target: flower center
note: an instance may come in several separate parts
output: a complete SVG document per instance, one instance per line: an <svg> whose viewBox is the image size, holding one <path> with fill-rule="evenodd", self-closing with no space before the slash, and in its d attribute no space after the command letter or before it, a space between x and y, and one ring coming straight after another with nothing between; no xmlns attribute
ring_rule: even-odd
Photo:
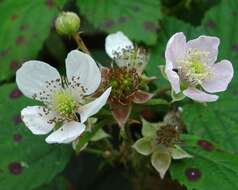
<svg viewBox="0 0 238 190"><path fill-rule="evenodd" d="M203 74L206 70L205 66L198 60L193 60L191 63L191 71L195 74Z"/></svg>
<svg viewBox="0 0 238 190"><path fill-rule="evenodd" d="M107 72L103 74L104 81L103 84L106 89L109 85L110 86L112 87L112 91L110 95L110 99L113 101L118 101L123 100L121 101L127 100L128 96L132 95L136 90L138 90L140 83L140 78L135 68L121 67L123 68L110 68Z"/></svg>
<svg viewBox="0 0 238 190"><path fill-rule="evenodd" d="M201 85L203 81L209 77L212 73L211 68L208 64L208 56L209 52L199 51L201 50L195 49L189 49L187 53L185 58L177 61L178 69L178 73L182 80L189 85L194 85L192 86Z"/></svg>
<svg viewBox="0 0 238 190"><path fill-rule="evenodd" d="M176 144L179 140L179 133L177 129L176 128L176 127L168 125L163 125L165 126L162 126L158 129L156 133L157 135L156 140L157 144L161 144L167 147L171 147Z"/></svg>
<svg viewBox="0 0 238 190"><path fill-rule="evenodd" d="M63 117L67 118L68 119L72 119L74 116L75 111L78 105L74 98L72 97L70 93L64 90L56 92L53 96L53 109L57 112Z"/></svg>

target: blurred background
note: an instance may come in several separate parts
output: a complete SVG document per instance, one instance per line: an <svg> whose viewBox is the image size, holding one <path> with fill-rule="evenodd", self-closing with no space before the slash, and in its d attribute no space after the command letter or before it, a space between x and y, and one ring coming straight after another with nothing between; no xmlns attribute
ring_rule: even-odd
<svg viewBox="0 0 238 190"><path fill-rule="evenodd" d="M119 164L111 165L104 162L102 158L86 153L75 155L70 145L49 145L44 142L44 137L32 135L26 128L20 118L20 110L27 105L33 105L34 102L22 96L15 83L15 72L24 61L35 59L46 62L64 72L64 61L67 54L70 50L77 48L75 41L68 37L58 35L54 26L54 22L58 14L63 11L74 11L81 17L80 29L82 38L95 59L102 65L106 65L111 62L105 53L104 41L107 34L121 30L134 42L149 49L151 56L146 72L150 76L159 76L160 80L154 84L161 88L165 87L169 84L163 79L156 66L164 64L164 52L168 39L176 32L184 32L189 39L205 34L218 36L221 40L219 60L225 58L232 61L236 72L238 57L238 0L127 0L0 0L0 190L82 190L103 189L126 190L141 189L138 185L136 176L130 170ZM238 80L235 75L228 94L221 94L221 100L202 112L199 106L191 104L185 108L185 114L189 113L192 119L184 119L189 131L210 139L232 152L238 152L238 129L237 113L238 109L237 86ZM187 188L179 184L168 175L162 182L159 177L151 177L144 183L151 183L151 189L182 190ZM215 125L214 130L207 130L207 125ZM193 126L199 126L199 131L196 127ZM207 122L205 126L203 121Z"/></svg>

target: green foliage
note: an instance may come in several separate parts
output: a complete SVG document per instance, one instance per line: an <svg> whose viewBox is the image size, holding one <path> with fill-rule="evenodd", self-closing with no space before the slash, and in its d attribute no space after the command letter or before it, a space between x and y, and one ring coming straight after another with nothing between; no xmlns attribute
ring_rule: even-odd
<svg viewBox="0 0 238 190"><path fill-rule="evenodd" d="M238 2L235 0L231 0L229 1L224 1L223 3L212 9L208 12L203 22L203 25L209 35L215 35L220 37L221 42L219 54L220 56L219 60L224 59L228 59L232 61L234 68L235 72L234 77L231 84L226 92L222 93L218 101L214 103L210 103L206 106L200 105L194 103L184 106L183 119L186 125L189 132L201 136L208 138L212 140L228 150L238 153L238 147L237 143L238 137L238 127L237 122L238 102L237 91L238 77L236 72L238 61L238 36L234 34L238 33L238 23L237 21L238 17L238 13L236 7L238 6Z"/></svg>
<svg viewBox="0 0 238 190"><path fill-rule="evenodd" d="M41 137L34 135L21 123L20 114L21 109L28 105L33 105L32 101L26 98L22 97L14 84L7 84L0 87L0 100L1 98L0 107L0 114L1 112L0 121L0 137L1 141L0 146L1 153L0 166L0 190L29 190L37 187L43 184L48 183L53 179L55 175L63 170L69 159L71 154L71 149L65 145L48 145L44 140L45 137Z"/></svg>
<svg viewBox="0 0 238 190"><path fill-rule="evenodd" d="M70 185L67 181L63 176L58 176L54 179L53 179L51 183L46 185L44 185L36 189L33 190L69 190L71 186Z"/></svg>
<svg viewBox="0 0 238 190"><path fill-rule="evenodd" d="M78 139L77 144L76 142L75 149L76 153L80 153L80 152L87 144L97 133L97 132L106 124L102 121L92 126L91 130L89 131L84 132Z"/></svg>
<svg viewBox="0 0 238 190"><path fill-rule="evenodd" d="M188 190L215 190L219 189L230 190L238 188L238 183L237 179L238 175L238 156L227 152L222 151L219 147L206 141L194 136L184 136L186 147L183 148L195 157L194 158L178 161L180 162L173 162L170 171L172 178L178 180L182 184L186 185Z"/></svg>
<svg viewBox="0 0 238 190"><path fill-rule="evenodd" d="M23 61L36 58L45 40L48 36L51 28L53 25L53 19L57 14L57 7L62 6L65 0L50 1L44 0L23 0L19 1L11 0L0 2L1 17L0 32L1 30L0 39L0 63L1 67L0 72L0 81L5 80L14 75L15 71Z"/></svg>
<svg viewBox="0 0 238 190"><path fill-rule="evenodd" d="M228 150L238 153L238 143L237 145L238 138L238 128L237 121L238 123L237 115L238 109L237 105L238 99L235 95L226 95L226 96L222 96L218 102L211 104L206 105L208 106L201 105L194 103L189 104L183 107L184 111L182 115L184 121L187 127L188 132L201 136L208 139L212 140Z"/></svg>
<svg viewBox="0 0 238 190"><path fill-rule="evenodd" d="M115 32L119 30L124 32L132 39L137 41L141 41L149 45L155 44L157 38L158 24L158 20L161 16L160 7L160 2L157 0L143 0L137 1L119 0L77 0L77 4L80 10L81 14L85 15L89 22L90 22L96 27L104 31L109 32Z"/></svg>
<svg viewBox="0 0 238 190"><path fill-rule="evenodd" d="M169 17L166 14L179 18L190 20L190 23L199 23L203 13L210 3L217 1L178 1L162 0L164 5L161 12L160 0L142 0L138 1L118 0L76 0L76 5L80 11L82 23L83 38L92 48L91 53L96 60L104 65L110 61L104 50L104 36L99 30L109 33L121 30L132 40L149 45L151 49L151 58L146 71L149 76L160 77L156 84L159 95L165 95L169 82L163 77L158 67L165 64L164 52L169 39L175 32L184 32L188 40L203 35L211 35L218 36L221 41L218 61L225 59L231 60L235 69L234 79L227 92L218 94L220 98L217 102L203 105L190 101L177 102L172 105L162 97L157 97L144 104L152 109L153 105L158 111L157 119L163 119L167 106L175 107L178 105L183 107L182 119L188 132L212 141L218 145L216 145L194 136L185 136L182 145L171 150L170 154L152 150L151 138L155 135L160 125L143 121L142 134L144 138L140 139L134 144L134 148L142 154L147 155L152 153L152 164L162 177L165 173L169 166L171 157L177 159L193 156L193 158L172 162L171 176L186 186L188 190L197 190L238 189L238 156L234 153L238 153L238 121L237 117L238 107L237 87L238 83L238 77L236 73L238 61L238 0L222 0L218 6L212 8L206 13L201 26L196 27L175 18ZM71 155L71 146L61 145L49 145L43 141L45 137L33 135L20 121L20 110L25 106L34 105L32 101L22 97L14 84L4 84L0 88L0 148L1 152L0 167L0 190L46 190L50 189L65 190L70 188L69 183L64 177L54 177L64 169ZM22 62L32 59L36 59L40 52L56 61L55 65L61 71L65 57L66 49L75 48L67 38L62 39L54 32L50 33L55 17L63 6L66 0L23 0L19 1L13 0L0 0L1 19L0 30L0 82L12 81L16 70ZM105 167L105 162L98 156L92 156L90 161L89 155L79 152L91 141L96 141L110 136L102 129L106 124L106 118L99 118L99 122L79 138L76 147L76 152L80 153L80 157L71 162L72 178L78 177L75 188L88 189L112 189L132 189L128 186L120 186L129 183L127 179L122 178L118 182L118 178L126 173L115 167L103 172L99 169ZM68 1L65 10L75 5L73 1ZM110 142L115 140L114 127L113 131L107 130L113 138ZM123 158L130 163L130 156ZM184 97L173 96L174 100ZM196 176L190 176L191 172L195 172ZM196 19L188 15L197 15ZM136 133L132 129L132 137ZM43 44L46 48L42 51ZM194 10L193 4L197 6ZM84 18L89 22L86 24ZM41 56L40 60L44 61Z"/></svg>

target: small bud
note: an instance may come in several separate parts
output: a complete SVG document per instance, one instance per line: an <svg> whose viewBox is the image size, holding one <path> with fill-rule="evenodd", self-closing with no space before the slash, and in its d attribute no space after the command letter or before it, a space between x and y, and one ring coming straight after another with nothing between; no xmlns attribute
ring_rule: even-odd
<svg viewBox="0 0 238 190"><path fill-rule="evenodd" d="M58 33L64 35L72 35L76 33L79 29L80 25L80 19L76 13L72 12L62 12L57 18L55 22L55 26Z"/></svg>

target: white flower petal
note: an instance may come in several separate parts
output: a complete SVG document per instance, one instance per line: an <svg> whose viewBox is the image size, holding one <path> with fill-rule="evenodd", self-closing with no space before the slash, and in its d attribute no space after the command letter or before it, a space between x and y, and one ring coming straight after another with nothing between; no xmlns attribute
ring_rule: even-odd
<svg viewBox="0 0 238 190"><path fill-rule="evenodd" d="M67 55L66 62L66 72L69 83L76 95L77 94L82 93L82 86L86 92L83 94L87 95L91 94L96 91L96 90L99 86L101 81L101 73L96 63L90 55L84 53L77 50L73 50Z"/></svg>
<svg viewBox="0 0 238 190"><path fill-rule="evenodd" d="M213 102L217 100L219 98L217 97L219 96L215 95L208 94L204 92L194 88L189 88L185 90L184 89L183 94L186 96L196 101L201 102Z"/></svg>
<svg viewBox="0 0 238 190"><path fill-rule="evenodd" d="M47 98L47 94L51 94L53 93L49 90L56 90L60 88L61 88L61 78L57 70L53 67L46 63L39 61L38 61L32 60L34 61L29 61L24 63L21 68L17 70L16 75L16 82L19 88L25 96L32 98L37 94L37 97L34 97L38 100L43 100L40 98ZM52 84L47 86L46 82L50 82ZM38 93L42 93L41 95Z"/></svg>
<svg viewBox="0 0 238 190"><path fill-rule="evenodd" d="M99 97L93 101L79 108L79 111L78 111L80 115L81 122L84 123L88 118L89 117L97 113L106 103L111 91L111 87L109 88Z"/></svg>
<svg viewBox="0 0 238 190"><path fill-rule="evenodd" d="M202 86L207 92L211 92L211 93L215 92L219 92L224 91L227 89L228 85L233 77L234 72L233 67L230 61L226 60L222 60L221 62L214 64L212 68L214 72L210 79L207 79L202 85Z"/></svg>
<svg viewBox="0 0 238 190"><path fill-rule="evenodd" d="M175 66L177 61L183 59L185 55L186 51L186 38L184 34L185 33L180 32L175 34L174 34L169 40L167 44L165 53L166 63L167 64L168 62L173 65L174 68Z"/></svg>
<svg viewBox="0 0 238 190"><path fill-rule="evenodd" d="M53 132L46 138L46 142L51 144L52 143L65 143L63 144L69 143L73 141L82 134L85 130L85 125L81 123L75 121L71 121L71 122L66 123L60 128Z"/></svg>
<svg viewBox="0 0 238 190"><path fill-rule="evenodd" d="M173 70L173 66L171 62L167 62L166 64L165 71L167 77L171 85L173 90L174 90L176 94L180 92L180 80L178 74L174 71Z"/></svg>
<svg viewBox="0 0 238 190"><path fill-rule="evenodd" d="M193 40L188 41L187 44L187 48L195 49L199 49L197 50L208 52L208 63L214 64L213 63L216 61L218 53L218 49L220 42L219 38L210 36L199 36L199 37Z"/></svg>
<svg viewBox="0 0 238 190"><path fill-rule="evenodd" d="M53 123L49 123L49 120L53 119L56 116L54 112L51 112L45 108L41 106L29 106L25 108L24 108L21 112L22 119L26 126L30 129L33 134L39 135L48 134L53 128L55 124Z"/></svg>
<svg viewBox="0 0 238 190"><path fill-rule="evenodd" d="M124 49L132 49L134 48L133 44L123 32L119 31L118 32L110 34L106 37L105 44L105 48L106 52L110 58L115 58L115 53L118 54L122 54Z"/></svg>

